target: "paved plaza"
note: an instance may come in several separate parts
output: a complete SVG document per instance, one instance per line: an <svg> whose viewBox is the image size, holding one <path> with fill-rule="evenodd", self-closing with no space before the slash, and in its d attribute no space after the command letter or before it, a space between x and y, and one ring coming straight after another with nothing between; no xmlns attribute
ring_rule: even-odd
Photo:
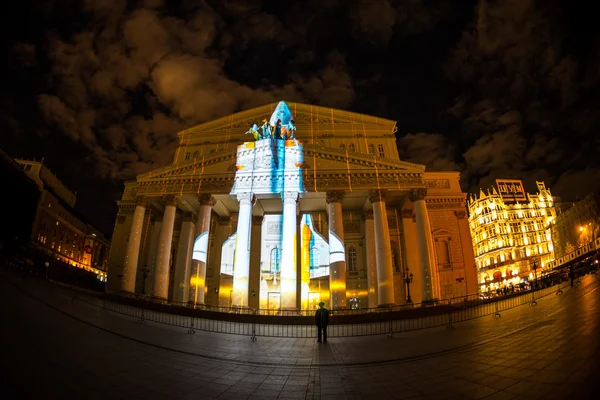
<svg viewBox="0 0 600 400"><path fill-rule="evenodd" d="M8 398L77 399L419 399L529 399L600 398L600 276L587 275L573 288L567 288L561 296L550 295L538 300L537 306L522 306L502 313L500 319L489 316L453 325L454 329L436 328L399 334L390 339L386 335L349 338L331 338L327 344L317 344L315 338L292 339L260 337L253 343L249 337L198 331L191 336L186 329L152 323L140 324L135 319L99 309L72 299L72 291L34 277L22 278L1 268L0 273L0 306L2 318L1 383Z"/></svg>

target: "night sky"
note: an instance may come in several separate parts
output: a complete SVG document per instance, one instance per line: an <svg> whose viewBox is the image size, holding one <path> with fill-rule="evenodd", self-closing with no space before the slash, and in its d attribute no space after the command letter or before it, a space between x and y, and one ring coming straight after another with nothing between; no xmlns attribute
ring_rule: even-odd
<svg viewBox="0 0 600 400"><path fill-rule="evenodd" d="M554 194L571 201L600 187L600 89L600 26L597 22L600 6L578 1L559 1L363 0L250 1L190 0L177 2L106 0L22 0L3 3L0 111L0 148L13 157L41 159L71 189L78 192L77 208L100 229L111 233L123 181L172 161L178 130L238 111L283 99L344 109L398 121L398 144L402 160L425 164L429 170L461 170L463 189L475 192L492 184L496 178L522 178L530 192L535 190L535 180L544 180Z"/></svg>

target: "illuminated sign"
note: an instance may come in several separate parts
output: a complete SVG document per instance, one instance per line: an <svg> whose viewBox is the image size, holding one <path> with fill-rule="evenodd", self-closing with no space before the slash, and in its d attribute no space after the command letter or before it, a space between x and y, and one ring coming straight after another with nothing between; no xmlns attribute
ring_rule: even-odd
<svg viewBox="0 0 600 400"><path fill-rule="evenodd" d="M501 179L497 179L496 182L499 194L500 194L504 202L510 202L527 201L527 195L525 191L521 180Z"/></svg>

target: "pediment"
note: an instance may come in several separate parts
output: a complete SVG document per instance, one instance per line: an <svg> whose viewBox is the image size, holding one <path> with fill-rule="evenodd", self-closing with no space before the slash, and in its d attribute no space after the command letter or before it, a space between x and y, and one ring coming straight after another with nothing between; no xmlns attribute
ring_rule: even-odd
<svg viewBox="0 0 600 400"><path fill-rule="evenodd" d="M333 126L337 124L345 126L364 126L377 127L392 134L395 130L396 122L392 120L331 108L292 102L286 102L293 116L295 124L299 127L299 133L303 128L316 125ZM272 103L260 107L240 112L195 126L179 132L179 137L201 133L219 132L238 133L243 133L254 123L259 125L263 119L269 120L278 103Z"/></svg>
<svg viewBox="0 0 600 400"><path fill-rule="evenodd" d="M332 173L336 171L346 173L354 173L358 174L379 172L409 174L424 174L425 166L408 162L386 159L367 154L357 153L348 153L339 149L309 145L304 145L304 164L302 168L306 173L325 172ZM196 177L200 175L224 175L235 174L236 151L230 150L209 156L200 161L171 165L148 172L137 177L138 182L175 178Z"/></svg>

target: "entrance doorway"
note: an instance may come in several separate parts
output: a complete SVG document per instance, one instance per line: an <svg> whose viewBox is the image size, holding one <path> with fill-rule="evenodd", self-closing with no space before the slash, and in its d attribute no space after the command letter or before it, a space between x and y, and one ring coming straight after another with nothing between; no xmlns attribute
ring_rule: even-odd
<svg viewBox="0 0 600 400"><path fill-rule="evenodd" d="M280 297L280 293L278 292L268 292L268 296L267 307L270 312L271 316L277 313L281 306Z"/></svg>
<svg viewBox="0 0 600 400"><path fill-rule="evenodd" d="M318 292L309 292L308 295L308 309L311 310L315 310L318 308L318 304L320 301L320 293Z"/></svg>

